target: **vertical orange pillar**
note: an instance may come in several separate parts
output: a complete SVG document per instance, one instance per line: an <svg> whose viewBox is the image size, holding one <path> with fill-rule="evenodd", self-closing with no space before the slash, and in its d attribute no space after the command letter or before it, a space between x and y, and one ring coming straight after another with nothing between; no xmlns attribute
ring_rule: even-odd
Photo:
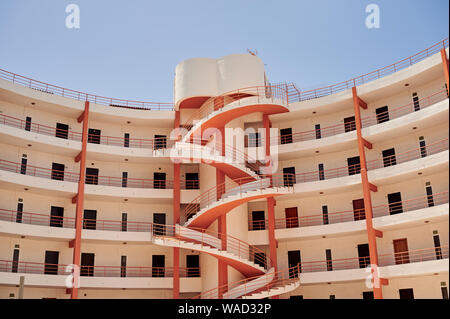
<svg viewBox="0 0 450 319"><path fill-rule="evenodd" d="M69 243L69 247L73 248L73 263L74 267L73 280L73 286L71 290L71 299L78 299L79 274L81 254L81 242L82 224L84 201L85 175L86 167L86 152L88 133L89 101L86 101L84 111L77 119L79 123L83 121L82 134L82 148L80 153L75 157L75 162L80 162L80 171L78 185L78 191L76 196L72 199L72 203L76 202L75 236L75 238Z"/></svg>
<svg viewBox="0 0 450 319"><path fill-rule="evenodd" d="M275 201L274 197L268 197L267 200L268 226L269 248L270 254L271 266L275 268L275 272L277 272L277 243L275 237L275 217L274 213ZM271 124L268 115L264 113L263 118L263 123L265 134L264 140L265 142L265 148L266 160L269 160L266 164L267 167L271 167L272 163L269 159L271 154L270 149L270 132ZM273 296L272 299L279 299L279 296ZM270 174L274 172L270 172Z"/></svg>
<svg viewBox="0 0 450 319"><path fill-rule="evenodd" d="M225 287L219 289L219 298L222 298L222 293L227 290L226 286L228 282L228 268L226 263L220 259L218 259L218 287ZM227 249L226 235L227 231L227 222L226 215L222 215L218 217L218 231L222 236L222 251ZM225 156L225 130L222 126L219 130L221 136L218 136L222 139L220 141L216 141L216 147L219 147L221 150L221 154ZM223 172L216 168L216 186L223 185L225 182L225 175ZM217 199L219 199L226 190L222 188L217 188Z"/></svg>
<svg viewBox="0 0 450 319"><path fill-rule="evenodd" d="M449 60L448 60L445 48L441 49L441 54L443 69L446 82L447 86L447 94L450 89L449 78Z"/></svg>
<svg viewBox="0 0 450 319"><path fill-rule="evenodd" d="M378 269L378 257L376 237L378 236L382 236L381 232L374 229L372 220L373 216L371 197L371 191L376 191L376 187L368 182L368 178L365 151L365 147L371 147L370 143L363 139L362 134L361 113L360 108L363 103L367 107L357 95L356 87L352 88L356 128L357 132L358 148L360 159L361 180L362 182L366 225L368 237L369 253L372 274L374 274L373 290L375 299L382 299L382 291L381 282L387 282L384 280L379 280Z"/></svg>
<svg viewBox="0 0 450 319"><path fill-rule="evenodd" d="M174 163L173 191L173 224L180 224L180 163ZM179 269L180 255L178 247L174 247L173 250L173 299L178 299L180 291L180 282ZM180 125L180 111L176 111L175 113L174 130L178 129Z"/></svg>

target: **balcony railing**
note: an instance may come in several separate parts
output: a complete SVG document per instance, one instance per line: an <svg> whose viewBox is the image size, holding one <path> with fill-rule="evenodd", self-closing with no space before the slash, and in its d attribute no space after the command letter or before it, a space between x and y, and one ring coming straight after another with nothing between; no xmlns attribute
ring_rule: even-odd
<svg viewBox="0 0 450 319"><path fill-rule="evenodd" d="M293 84L286 85L288 92L288 99L289 103L297 102L326 96L350 89L353 87L358 86L383 77L399 71L417 63L437 53L442 49L444 49L449 46L448 38L445 39L418 53L387 66L349 80L324 87L305 91L301 91Z"/></svg>
<svg viewBox="0 0 450 319"><path fill-rule="evenodd" d="M173 103L148 102L105 97L86 93L42 82L20 75L1 69L0 70L0 78L38 91L82 101L87 101L98 104L115 107L119 107L150 110L173 110Z"/></svg>
<svg viewBox="0 0 450 319"><path fill-rule="evenodd" d="M173 267L142 267L120 266L86 266L82 265L80 268L80 276L107 277L173 277ZM5 260L0 260L0 272L6 272L32 274L63 275L70 275L71 273L69 265L32 262L28 262ZM179 273L180 277L200 277L200 267L179 267Z"/></svg>
<svg viewBox="0 0 450 319"><path fill-rule="evenodd" d="M356 210L351 210L335 212L325 214L324 213L304 216L281 218L275 219L275 228L277 229L296 228L303 227L324 225L356 221L365 219L365 209L354 209ZM447 191L431 195L418 197L398 202L374 206L372 210L374 217L379 217L402 213L445 204L449 202L449 193ZM268 219L264 220L249 220L249 230L263 230L268 229Z"/></svg>

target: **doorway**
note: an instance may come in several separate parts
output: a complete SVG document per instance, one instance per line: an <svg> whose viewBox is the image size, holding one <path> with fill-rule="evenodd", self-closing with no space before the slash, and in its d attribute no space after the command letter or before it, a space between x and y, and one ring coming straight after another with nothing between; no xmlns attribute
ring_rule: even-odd
<svg viewBox="0 0 450 319"><path fill-rule="evenodd" d="M55 137L59 138L68 139L68 134L69 126L66 124L60 123L56 123L56 126Z"/></svg>
<svg viewBox="0 0 450 319"><path fill-rule="evenodd" d="M96 228L97 211L95 210L86 210L85 208L84 212L83 221L83 229L88 229L95 230Z"/></svg>
<svg viewBox="0 0 450 319"><path fill-rule="evenodd" d="M86 176L85 183L87 184L98 185L98 181L99 169L95 168L86 168Z"/></svg>
<svg viewBox="0 0 450 319"><path fill-rule="evenodd" d="M382 153L384 167L386 167L396 165L396 161L395 150L394 148L390 148L392 149L383 150Z"/></svg>
<svg viewBox="0 0 450 319"><path fill-rule="evenodd" d="M359 263L359 268L366 268L370 263L369 245L367 244L359 244L357 247L358 251Z"/></svg>
<svg viewBox="0 0 450 319"><path fill-rule="evenodd" d="M286 167L288 168L283 168L284 182L284 186L286 187L290 187L294 185L295 183L295 167Z"/></svg>
<svg viewBox="0 0 450 319"><path fill-rule="evenodd" d="M64 207L61 207L51 206L50 225L50 227L63 227L63 223Z"/></svg>
<svg viewBox="0 0 450 319"><path fill-rule="evenodd" d="M252 223L253 229L251 230L264 230L265 228L265 212L263 211L252 211Z"/></svg>
<svg viewBox="0 0 450 319"><path fill-rule="evenodd" d="M154 213L153 216L153 235L157 235L164 236L166 233L164 224L165 225L166 223L166 214L162 213Z"/></svg>
<svg viewBox="0 0 450 319"><path fill-rule="evenodd" d="M166 173L156 172L154 172L154 188L157 189L165 189L166 187Z"/></svg>
<svg viewBox="0 0 450 319"><path fill-rule="evenodd" d="M388 194L388 198L389 208L390 215L398 214L403 212L402 204L401 193L399 192L394 193Z"/></svg>
<svg viewBox="0 0 450 319"><path fill-rule="evenodd" d="M22 223L23 213L23 203L21 202L20 201L17 205L16 222L17 223Z"/></svg>
<svg viewBox="0 0 450 319"><path fill-rule="evenodd" d="M396 240L393 241L395 259L395 263L398 264L402 264L409 263L409 254L408 250L407 239L405 238Z"/></svg>
<svg viewBox="0 0 450 319"><path fill-rule="evenodd" d="M93 129L89 128L88 133L88 141L86 142L96 144L100 144L101 134L101 130L95 129Z"/></svg>
<svg viewBox="0 0 450 319"><path fill-rule="evenodd" d="M188 189L199 189L199 174L197 173L186 173L185 176L185 181L186 183L185 188Z"/></svg>
<svg viewBox="0 0 450 319"><path fill-rule="evenodd" d="M352 175L359 174L360 172L360 157L358 156L355 157L347 158L348 170L348 175Z"/></svg>
<svg viewBox="0 0 450 319"><path fill-rule="evenodd" d="M152 277L164 277L165 273L165 255L152 255Z"/></svg>
<svg viewBox="0 0 450 319"><path fill-rule="evenodd" d="M355 117L353 116L345 118L344 119L344 126L345 132L349 132L355 130L356 130L356 126Z"/></svg>
<svg viewBox="0 0 450 319"><path fill-rule="evenodd" d="M289 272L289 278L294 278L298 277L298 269L292 267L298 266L296 265L301 264L301 255L300 250L295 250L293 251L288 251L288 268L290 269ZM299 269L301 273L301 266L299 266L300 269Z"/></svg>
<svg viewBox="0 0 450 319"><path fill-rule="evenodd" d="M389 117L388 106L384 106L376 109L376 113L377 123L379 124L384 122L389 121Z"/></svg>
<svg viewBox="0 0 450 319"><path fill-rule="evenodd" d="M81 261L80 276L94 276L94 268L95 254L93 253L82 253L81 256Z"/></svg>
<svg viewBox="0 0 450 319"><path fill-rule="evenodd" d="M258 265L264 268L265 268L266 264L266 254L263 252L255 252L254 254L254 258L253 262Z"/></svg>
<svg viewBox="0 0 450 319"><path fill-rule="evenodd" d="M414 293L412 288L407 288L409 289L399 289L399 295L400 299L414 299Z"/></svg>
<svg viewBox="0 0 450 319"><path fill-rule="evenodd" d="M26 118L25 125L24 129L27 131L31 131L32 118L27 116Z"/></svg>
<svg viewBox="0 0 450 319"><path fill-rule="evenodd" d="M64 179L64 172L65 166L64 164L56 163L52 163L51 179L55 180L59 180L63 181Z"/></svg>
<svg viewBox="0 0 450 319"><path fill-rule="evenodd" d="M293 143L292 128L283 128L285 129L280 129L280 140L281 144L284 144Z"/></svg>
<svg viewBox="0 0 450 319"><path fill-rule="evenodd" d="M186 263L187 273L187 277L198 277L200 276L199 265L199 255L186 255Z"/></svg>
<svg viewBox="0 0 450 319"><path fill-rule="evenodd" d="M356 221L365 219L365 210L364 199L357 199L352 201L353 206L354 220Z"/></svg>
<svg viewBox="0 0 450 319"><path fill-rule="evenodd" d="M58 275L59 252L57 251L45 251L45 259L44 274Z"/></svg>
<svg viewBox="0 0 450 319"><path fill-rule="evenodd" d="M166 135L154 135L154 148L155 150L160 149L165 149L167 144L167 139Z"/></svg>
<svg viewBox="0 0 450 319"><path fill-rule="evenodd" d="M26 175L24 174L26 174L27 166L27 158L25 157L23 157L21 161L20 174Z"/></svg>
<svg viewBox="0 0 450 319"><path fill-rule="evenodd" d="M288 208L285 208L286 228L294 228L299 227L298 210L298 208L296 207L292 207Z"/></svg>

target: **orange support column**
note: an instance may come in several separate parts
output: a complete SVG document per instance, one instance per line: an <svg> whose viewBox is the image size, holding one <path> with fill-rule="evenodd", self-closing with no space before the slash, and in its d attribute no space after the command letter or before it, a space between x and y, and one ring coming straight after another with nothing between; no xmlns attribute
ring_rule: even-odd
<svg viewBox="0 0 450 319"><path fill-rule="evenodd" d="M174 163L173 193L173 224L180 224L180 163ZM180 259L179 247L174 247L173 250L173 299L179 299L180 287L179 265ZM178 129L180 125L180 111L176 111L175 114L174 129Z"/></svg>
<svg viewBox="0 0 450 319"><path fill-rule="evenodd" d="M446 82L447 86L447 95L450 89L449 78L449 60L448 60L445 48L441 49L441 54L443 69ZM444 45L445 47L445 44Z"/></svg>
<svg viewBox="0 0 450 319"><path fill-rule="evenodd" d="M73 263L74 267L73 274L73 286L71 290L71 299L78 299L79 276L81 253L81 242L82 224L84 201L85 176L86 166L86 152L88 133L89 102L86 100L84 112L78 117L78 123L83 122L82 135L82 148L80 153L75 158L75 162L80 162L80 170L77 195L71 201L76 204L75 238L69 243L69 247L73 248Z"/></svg>
<svg viewBox="0 0 450 319"><path fill-rule="evenodd" d="M220 259L218 259L218 287L225 287L228 283L228 267L226 263ZM222 251L227 249L226 235L227 231L227 222L226 215L218 216L218 232L223 235L222 240ZM225 155L225 131L223 126L219 130L220 136L219 134L220 142L218 139L216 142L216 148L220 149L222 155ZM218 186L225 183L225 174L217 168L216 170L216 186ZM219 199L226 190L217 188L217 198ZM222 292L228 290L225 288L219 291L219 298L222 299Z"/></svg>
<svg viewBox="0 0 450 319"><path fill-rule="evenodd" d="M275 237L275 218L274 213L275 201L274 197L268 197L267 200L268 222L268 230L269 244L270 258L273 264L271 265L275 268L275 272L277 272L277 243ZM270 158L270 132L271 124L268 115L264 113L263 118L263 124L265 131L265 136L264 140L265 142L266 166L270 168L272 164ZM272 299L279 299L279 296L273 296Z"/></svg>
<svg viewBox="0 0 450 319"><path fill-rule="evenodd" d="M371 197L371 191L377 191L377 187L368 182L367 168L365 152L365 147L371 148L371 144L362 137L362 131L360 107L367 108L367 104L358 97L357 94L356 87L352 88L356 128L357 132L358 148L360 159L361 180L362 182L366 221L366 225L368 236L369 254L371 266L371 270L373 277L373 290L375 299L382 299L382 284L388 284L388 281L379 277L378 270L378 257L376 237L382 237L382 232L374 229L372 220L373 216Z"/></svg>

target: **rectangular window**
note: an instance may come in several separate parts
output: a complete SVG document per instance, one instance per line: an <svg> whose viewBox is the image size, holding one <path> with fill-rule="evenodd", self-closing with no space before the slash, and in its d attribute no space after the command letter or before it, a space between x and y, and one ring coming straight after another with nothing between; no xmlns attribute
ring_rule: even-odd
<svg viewBox="0 0 450 319"><path fill-rule="evenodd" d="M122 187L127 187L128 177L128 172L122 172Z"/></svg>
<svg viewBox="0 0 450 319"><path fill-rule="evenodd" d="M101 134L101 130L95 129L93 129L89 128L88 133L88 141L86 142L96 144L100 144Z"/></svg>
<svg viewBox="0 0 450 319"><path fill-rule="evenodd" d="M434 200L433 195L432 186L427 186L426 189L427 197L428 207L430 207L434 206Z"/></svg>
<svg viewBox="0 0 450 319"><path fill-rule="evenodd" d="M154 148L155 150L160 149L165 149L167 146L167 139L166 135L154 135Z"/></svg>
<svg viewBox="0 0 450 319"><path fill-rule="evenodd" d="M290 187L294 185L295 183L295 167L286 167L288 168L283 168L284 186L286 187Z"/></svg>
<svg viewBox="0 0 450 319"><path fill-rule="evenodd" d="M55 137L59 138L68 139L68 134L69 126L66 124L60 123L56 123L56 126Z"/></svg>
<svg viewBox="0 0 450 319"><path fill-rule="evenodd" d="M122 231L126 232L127 230L127 213L122 213L122 217L121 230Z"/></svg>
<svg viewBox="0 0 450 319"><path fill-rule="evenodd" d="M420 153L422 158L427 156L427 152L425 140L424 141L423 137L419 139Z"/></svg>
<svg viewBox="0 0 450 319"><path fill-rule="evenodd" d="M327 267L327 271L331 271L333 270L332 259L331 249L326 249L326 253Z"/></svg>
<svg viewBox="0 0 450 319"><path fill-rule="evenodd" d="M399 289L399 295L400 299L414 299L414 296L413 289L411 288L407 289Z"/></svg>
<svg viewBox="0 0 450 319"><path fill-rule="evenodd" d="M355 130L356 130L356 126L355 117L353 116L345 118L344 119L344 126L345 132L349 132Z"/></svg>
<svg viewBox="0 0 450 319"><path fill-rule="evenodd" d="M329 224L328 213L328 207L326 206L322 206L323 223L325 225Z"/></svg>
<svg viewBox="0 0 450 319"><path fill-rule="evenodd" d="M45 259L44 274L58 275L59 252L57 251L45 251Z"/></svg>
<svg viewBox="0 0 450 319"><path fill-rule="evenodd" d="M127 258L127 256L121 256L121 277L126 277Z"/></svg>
<svg viewBox="0 0 450 319"><path fill-rule="evenodd" d="M348 174L351 175L359 174L360 172L360 157L358 156L355 157L347 158L348 168Z"/></svg>
<svg viewBox="0 0 450 319"><path fill-rule="evenodd" d="M63 221L64 211L64 207L61 207L51 206L50 226L51 227L63 227Z"/></svg>
<svg viewBox="0 0 450 319"><path fill-rule="evenodd" d="M26 117L25 126L25 130L27 131L31 131L31 126L32 118L30 117Z"/></svg>
<svg viewBox="0 0 450 319"><path fill-rule="evenodd" d="M166 187L166 173L154 172L154 188L157 189L165 189Z"/></svg>
<svg viewBox="0 0 450 319"><path fill-rule="evenodd" d="M316 124L315 127L315 131L316 139L320 139L322 137L321 133L321 129L320 124Z"/></svg>
<svg viewBox="0 0 450 319"><path fill-rule="evenodd" d="M448 288L446 287L441 287L442 298L447 300L449 299Z"/></svg>
<svg viewBox="0 0 450 319"><path fill-rule="evenodd" d="M281 144L284 144L293 143L293 141L292 128L287 128L283 129L280 129L280 140Z"/></svg>
<svg viewBox="0 0 450 319"><path fill-rule="evenodd" d="M21 161L21 163L20 174L21 174L25 175L27 170L27 158L23 157Z"/></svg>
<svg viewBox="0 0 450 319"><path fill-rule="evenodd" d="M99 169L95 168L86 168L86 172L85 183L87 184L98 185L98 181Z"/></svg>
<svg viewBox="0 0 450 319"><path fill-rule="evenodd" d="M187 173L185 174L186 182L185 188L188 189L199 189L199 174L197 173Z"/></svg>
<svg viewBox="0 0 450 319"><path fill-rule="evenodd" d="M391 149L384 150L382 151L383 161L384 167L393 166L391 165L396 165L396 160L395 149L393 148L389 148Z"/></svg>
<svg viewBox="0 0 450 319"><path fill-rule="evenodd" d="M384 122L389 121L389 117L388 106L384 106L376 109L376 113L377 123L379 124Z"/></svg>
<svg viewBox="0 0 450 319"><path fill-rule="evenodd" d="M324 168L324 164L323 163L319 163L321 164L318 164L319 178L319 180L324 180L325 178Z"/></svg>
<svg viewBox="0 0 450 319"><path fill-rule="evenodd" d="M65 166L64 164L56 163L52 163L52 166L51 179L63 181L64 179L64 174Z"/></svg>
<svg viewBox="0 0 450 319"><path fill-rule="evenodd" d="M395 193L391 193L387 195L388 197L389 209L390 215L398 214L403 212L403 209L401 195L400 191Z"/></svg>
<svg viewBox="0 0 450 319"><path fill-rule="evenodd" d="M418 93L413 93L412 96L413 101L414 111L419 111L420 109L420 105L419 98L417 94Z"/></svg>
<svg viewBox="0 0 450 319"><path fill-rule="evenodd" d="M439 260L443 258L441 247L439 235L434 235L433 238L435 249L435 251L436 259Z"/></svg>
<svg viewBox="0 0 450 319"><path fill-rule="evenodd" d="M124 133L124 147L129 147L130 145L130 134L128 133Z"/></svg>
<svg viewBox="0 0 450 319"><path fill-rule="evenodd" d="M20 201L17 205L16 222L17 223L22 223L23 213L23 203L21 202Z"/></svg>
<svg viewBox="0 0 450 319"><path fill-rule="evenodd" d="M89 229L94 230L96 229L96 225L97 211L95 210L90 210L86 209L84 210L83 225L83 229Z"/></svg>
<svg viewBox="0 0 450 319"><path fill-rule="evenodd" d="M265 228L265 212L263 211L252 211L252 226L253 226L252 230L264 230Z"/></svg>
<svg viewBox="0 0 450 319"><path fill-rule="evenodd" d="M19 249L14 249L13 253L13 257L12 266L11 272L16 273L18 272L19 260Z"/></svg>

